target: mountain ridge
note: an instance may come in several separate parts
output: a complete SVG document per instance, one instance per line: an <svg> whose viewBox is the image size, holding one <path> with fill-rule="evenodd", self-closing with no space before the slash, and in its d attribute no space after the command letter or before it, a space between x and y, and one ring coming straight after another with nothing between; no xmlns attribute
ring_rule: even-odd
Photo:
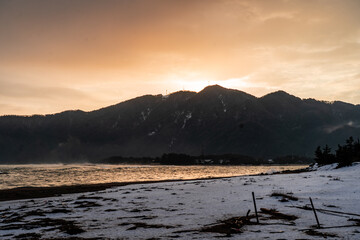
<svg viewBox="0 0 360 240"><path fill-rule="evenodd" d="M300 98L287 92L282 90L278 90L264 95L260 97L256 97L252 95L237 89L226 88L216 84L214 85L210 85L206 87L202 90L198 92L187 90L182 90L170 93L166 95L158 94L154 95L150 94L147 94L129 99L107 106L99 108L94 110L86 111L80 109L66 110L60 112L48 114L32 114L22 115L10 114L0 115L0 117L22 117L45 116L49 116L54 115L71 112L76 112L89 113L94 112L116 106L123 103L139 99L150 96L150 97L161 96L165 98L169 96L176 95L183 93L187 93L195 95L204 92L204 90L214 88L219 88L230 91L236 92L243 93L254 98L261 99L273 95L285 95L299 99L304 101L309 100L314 100L318 102L330 104L342 104L347 105L356 106L360 107L360 104L355 104L342 101L338 100L332 101L319 100L312 98Z"/></svg>
<svg viewBox="0 0 360 240"><path fill-rule="evenodd" d="M287 155L296 155L311 156L317 145L329 144L335 146L351 135L355 137L360 136L360 106L339 102L330 103L313 99L301 99L282 91L271 93L259 98L238 90L224 88L218 85L205 87L201 92L181 91L165 95L145 95L93 111L85 112L80 110L66 111L54 114L26 116L0 116L0 163L9 162L66 162L99 159L115 155L128 156L158 156L171 152L198 155L203 151L208 154L221 154L228 153L241 154L257 157L273 157Z"/></svg>

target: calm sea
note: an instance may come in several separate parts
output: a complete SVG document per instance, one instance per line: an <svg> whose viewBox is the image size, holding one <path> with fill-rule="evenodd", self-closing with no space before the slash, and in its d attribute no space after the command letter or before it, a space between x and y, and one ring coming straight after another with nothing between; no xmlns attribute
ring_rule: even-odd
<svg viewBox="0 0 360 240"><path fill-rule="evenodd" d="M279 166L172 166L150 165L110 165L98 164L94 165L82 164L69 164L71 165L55 164L48 165L40 164L34 165L0 165L0 189L6 189L18 187L24 187L31 186L36 187L70 185L98 183L120 182L146 181L180 179L190 179L216 177L226 177L264 173L282 170L303 168L303 165Z"/></svg>

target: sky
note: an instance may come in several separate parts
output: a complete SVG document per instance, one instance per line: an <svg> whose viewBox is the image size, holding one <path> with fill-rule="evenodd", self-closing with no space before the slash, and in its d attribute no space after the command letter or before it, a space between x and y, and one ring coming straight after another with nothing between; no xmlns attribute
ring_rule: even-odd
<svg viewBox="0 0 360 240"><path fill-rule="evenodd" d="M0 115L18 114L23 115L54 113L72 109L93 110L146 94L165 94L181 90L199 91L208 85L218 84L224 87L237 89L259 97L281 89L298 97L331 101L338 100L360 105L360 1L354 0L165 0L0 0Z"/></svg>

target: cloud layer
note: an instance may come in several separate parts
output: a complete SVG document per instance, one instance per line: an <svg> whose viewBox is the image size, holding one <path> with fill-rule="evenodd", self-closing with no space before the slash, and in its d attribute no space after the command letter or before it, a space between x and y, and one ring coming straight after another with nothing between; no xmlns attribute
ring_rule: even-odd
<svg viewBox="0 0 360 240"><path fill-rule="evenodd" d="M49 113L69 109L79 109L90 110L147 93L164 93L183 89L198 90L203 86L216 83L243 90L258 96L280 89L304 98L311 97L324 100L339 100L360 104L360 2L356 0L238 0L191 0L179 1L155 0L106 0L102 1L88 0L65 1L15 0L1 0L0 8L0 114L20 114Z"/></svg>

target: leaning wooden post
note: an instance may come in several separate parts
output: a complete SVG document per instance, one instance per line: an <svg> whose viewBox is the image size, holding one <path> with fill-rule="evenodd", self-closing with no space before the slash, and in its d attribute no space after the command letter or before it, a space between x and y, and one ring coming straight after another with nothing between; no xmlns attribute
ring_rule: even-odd
<svg viewBox="0 0 360 240"><path fill-rule="evenodd" d="M317 223L318 228L321 228L320 225L317 215L316 211L314 207L313 202L311 198L312 197L309 197L312 207L314 213Z"/></svg>
<svg viewBox="0 0 360 240"><path fill-rule="evenodd" d="M258 214L257 210L255 196L253 191L252 194L253 200L255 211L257 222L258 223L259 223Z"/></svg>

